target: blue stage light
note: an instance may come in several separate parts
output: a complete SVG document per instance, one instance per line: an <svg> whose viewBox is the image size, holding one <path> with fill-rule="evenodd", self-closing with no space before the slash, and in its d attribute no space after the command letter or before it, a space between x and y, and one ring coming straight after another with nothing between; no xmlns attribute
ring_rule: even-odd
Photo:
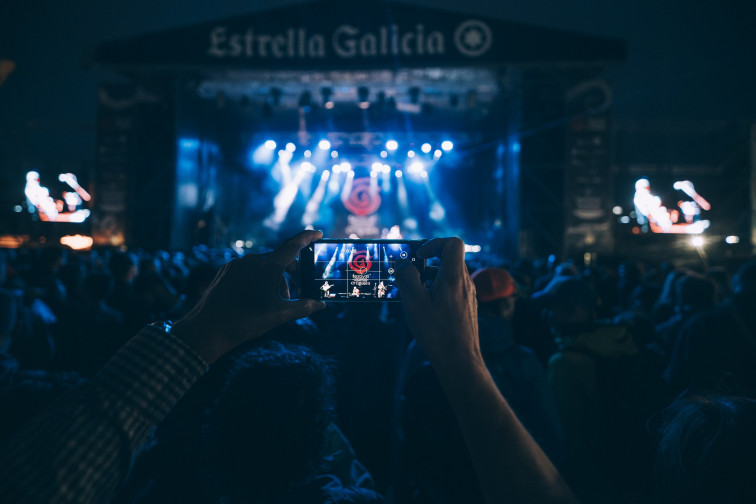
<svg viewBox="0 0 756 504"><path fill-rule="evenodd" d="M519 153L521 149L521 146L519 142L514 142L511 147L512 152L515 153Z"/></svg>
<svg viewBox="0 0 756 504"><path fill-rule="evenodd" d="M271 140L267 140L264 144L265 147L270 150L275 150L277 145L275 141Z"/></svg>
<svg viewBox="0 0 756 504"><path fill-rule="evenodd" d="M389 151L395 151L398 147L398 143L394 140L390 140L386 142L386 149Z"/></svg>
<svg viewBox="0 0 756 504"><path fill-rule="evenodd" d="M305 150L304 153L304 157L309 158L313 155L312 154L310 150Z"/></svg>
<svg viewBox="0 0 756 504"><path fill-rule="evenodd" d="M331 143L327 139L323 139L318 143L318 147L323 150L327 150L331 148Z"/></svg>
<svg viewBox="0 0 756 504"><path fill-rule="evenodd" d="M410 158L414 158L416 153L415 152L414 150L409 150L407 154L408 157Z"/></svg>
<svg viewBox="0 0 756 504"><path fill-rule="evenodd" d="M294 144L291 142L290 142L286 144L286 151L291 152L291 153L295 152L296 148L295 144Z"/></svg>
<svg viewBox="0 0 756 504"><path fill-rule="evenodd" d="M442 151L440 149L436 149L434 153L434 157L435 159L439 159L442 155Z"/></svg>
<svg viewBox="0 0 756 504"><path fill-rule="evenodd" d="M409 172L412 173L419 173L423 172L425 167L424 166L422 162L417 161L412 163L411 163L408 168Z"/></svg>
<svg viewBox="0 0 756 504"><path fill-rule="evenodd" d="M331 153L331 157L334 159L338 158L339 155L337 151L332 151Z"/></svg>
<svg viewBox="0 0 756 504"><path fill-rule="evenodd" d="M451 151L453 148L453 143L450 141L447 140L442 142L441 147L444 151Z"/></svg>
<svg viewBox="0 0 756 504"><path fill-rule="evenodd" d="M395 173L396 178L402 178L403 176L403 174L401 170L397 170Z"/></svg>
<svg viewBox="0 0 756 504"><path fill-rule="evenodd" d="M427 154L428 152L429 154L432 149L432 146L428 143L424 143L421 148L422 152Z"/></svg>
<svg viewBox="0 0 756 504"><path fill-rule="evenodd" d="M386 158L388 155L387 151L384 150L380 152L380 157L382 158Z"/></svg>

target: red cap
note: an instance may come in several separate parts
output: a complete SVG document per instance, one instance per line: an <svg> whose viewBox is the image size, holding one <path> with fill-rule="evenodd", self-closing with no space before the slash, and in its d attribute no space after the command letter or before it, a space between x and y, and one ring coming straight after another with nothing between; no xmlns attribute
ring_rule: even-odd
<svg viewBox="0 0 756 504"><path fill-rule="evenodd" d="M477 299L482 302L490 301L511 296L516 292L516 285L507 270L500 268L485 268L475 272L471 277L476 287L476 291Z"/></svg>

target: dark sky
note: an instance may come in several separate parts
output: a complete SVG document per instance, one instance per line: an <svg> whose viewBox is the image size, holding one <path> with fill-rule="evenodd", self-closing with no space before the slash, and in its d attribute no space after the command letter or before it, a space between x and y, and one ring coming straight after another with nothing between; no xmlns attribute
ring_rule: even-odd
<svg viewBox="0 0 756 504"><path fill-rule="evenodd" d="M416 0L407 2L547 27L552 27L627 40L628 61L606 70L615 87L614 121L619 122L640 119L672 124L679 121L756 120L756 9L752 0L722 1L624 0L599 2L595 0ZM110 76L106 72L86 67L94 48L103 41L137 36L147 32L193 24L298 2L266 0L248 1L228 0L223 5L173 0L134 0L119 3L103 0L79 0L68 2L35 0L0 2L0 56L16 61L16 70L0 88L0 170L7 172L54 164L61 169L91 167L94 151L96 85Z"/></svg>

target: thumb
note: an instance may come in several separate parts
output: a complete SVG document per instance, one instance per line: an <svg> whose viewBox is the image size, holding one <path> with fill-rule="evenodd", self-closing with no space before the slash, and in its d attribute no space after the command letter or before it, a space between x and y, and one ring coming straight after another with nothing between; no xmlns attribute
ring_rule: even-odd
<svg viewBox="0 0 756 504"><path fill-rule="evenodd" d="M426 309L428 301L428 293L421 281L420 274L417 268L408 263L400 263L397 269L396 276L397 284L400 290L403 304L408 315L413 318Z"/></svg>

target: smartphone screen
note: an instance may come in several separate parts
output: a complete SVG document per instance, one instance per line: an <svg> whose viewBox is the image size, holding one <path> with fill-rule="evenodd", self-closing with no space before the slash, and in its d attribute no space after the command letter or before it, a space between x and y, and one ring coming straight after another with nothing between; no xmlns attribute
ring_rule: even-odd
<svg viewBox="0 0 756 504"><path fill-rule="evenodd" d="M416 257L416 250L425 241L391 240L320 240L305 248L300 254L300 282L303 292L303 296L328 301L350 302L369 301L400 301L400 296L395 277L395 269L399 261L405 260L415 265L422 272L424 268L425 260Z"/></svg>

